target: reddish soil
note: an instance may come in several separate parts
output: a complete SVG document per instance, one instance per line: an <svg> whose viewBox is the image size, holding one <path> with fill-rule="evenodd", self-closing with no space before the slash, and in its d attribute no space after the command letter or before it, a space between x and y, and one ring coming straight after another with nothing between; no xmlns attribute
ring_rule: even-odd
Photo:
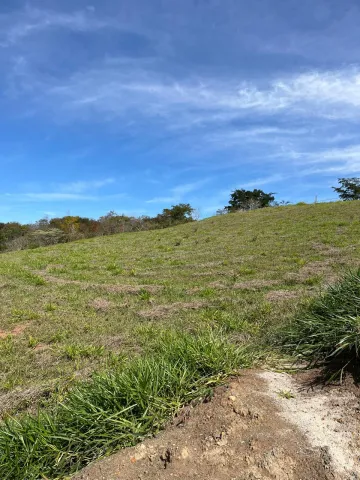
<svg viewBox="0 0 360 480"><path fill-rule="evenodd" d="M13 336L17 336L23 333L29 325L29 323L24 323L26 324L20 324L16 326L10 331L6 331L0 330L0 339L3 339L11 335Z"/></svg>
<svg viewBox="0 0 360 480"><path fill-rule="evenodd" d="M193 407L187 407L174 420L171 425L156 437L147 440L135 447L124 449L110 457L94 463L75 476L76 480L204 480L352 480L360 478L354 470L348 473L340 473L332 460L326 441L323 446L314 446L301 424L294 422L285 415L288 401L276 393L276 381L285 386L294 380L287 375L269 372L270 376L266 378L267 372L260 373L249 370L241 376L230 381L228 385L217 389L212 401ZM297 402L302 402L300 387L296 392Z"/></svg>

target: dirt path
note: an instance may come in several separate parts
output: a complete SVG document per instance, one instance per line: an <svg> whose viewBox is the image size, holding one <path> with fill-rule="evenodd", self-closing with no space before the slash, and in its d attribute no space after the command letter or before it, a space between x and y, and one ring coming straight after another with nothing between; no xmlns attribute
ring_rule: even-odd
<svg viewBox="0 0 360 480"><path fill-rule="evenodd" d="M76 480L168 480L172 479L193 480L349 480L360 479L360 470L355 457L354 427L358 404L356 396L348 392L344 395L307 389L286 374L250 371L230 382L228 386L219 388L210 402L186 410L176 418L171 426L155 438L147 440L136 447L123 450L112 456L88 467L76 476ZM346 432L351 420L353 432Z"/></svg>

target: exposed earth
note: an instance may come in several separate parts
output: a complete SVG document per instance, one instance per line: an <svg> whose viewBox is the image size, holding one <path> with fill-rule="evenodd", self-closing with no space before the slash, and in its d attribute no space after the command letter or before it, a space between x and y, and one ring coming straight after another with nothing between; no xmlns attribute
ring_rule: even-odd
<svg viewBox="0 0 360 480"><path fill-rule="evenodd" d="M211 401L192 407L185 408L164 431L155 438L148 439L135 447L125 449L110 457L92 464L74 477L77 480L153 480L158 479L207 480L360 480L359 442L360 409L358 388L349 380L340 387L330 386L325 388L313 382L313 374L301 374L296 376L268 371L248 371L216 390Z"/></svg>

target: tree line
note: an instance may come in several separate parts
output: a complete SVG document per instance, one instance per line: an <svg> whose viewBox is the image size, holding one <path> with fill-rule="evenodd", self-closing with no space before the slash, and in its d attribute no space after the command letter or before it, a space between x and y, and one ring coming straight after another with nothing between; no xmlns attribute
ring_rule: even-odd
<svg viewBox="0 0 360 480"><path fill-rule="evenodd" d="M0 223L0 251L20 250L28 248L33 248L98 236L121 233L165 228L194 220L195 210L188 204L181 203L165 209L159 214L154 217L144 216L137 217L124 215L111 211L97 219L70 215L51 219L43 218L32 224L23 224L16 222Z"/></svg>
<svg viewBox="0 0 360 480"><path fill-rule="evenodd" d="M129 216L111 211L97 220L86 217L74 216L66 216L52 219L44 218L32 224L21 224L17 222L0 223L0 251L18 250L29 248L33 248L103 235L165 228L183 223L195 221L195 211L189 203L181 203L164 209L161 213L154 217L144 216L137 217ZM249 190L237 189L230 194L229 204L216 212L218 215L269 207L286 205L290 202L282 201L276 201L274 192L267 193L260 189ZM341 200L360 200L360 178L338 178L339 186L333 188Z"/></svg>

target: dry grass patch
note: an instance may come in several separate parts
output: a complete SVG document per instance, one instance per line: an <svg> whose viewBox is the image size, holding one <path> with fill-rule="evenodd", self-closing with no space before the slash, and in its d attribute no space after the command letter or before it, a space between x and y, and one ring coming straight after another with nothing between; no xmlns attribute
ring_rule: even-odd
<svg viewBox="0 0 360 480"><path fill-rule="evenodd" d="M114 293L138 294L146 291L152 294L155 294L162 290L164 287L160 285L124 285L119 284L115 285L99 285L97 286L103 288L109 292Z"/></svg>
<svg viewBox="0 0 360 480"><path fill-rule="evenodd" d="M279 285L280 282L277 280L272 280L258 279L260 280L254 279L256 280L248 280L250 281L236 283L233 285L233 289L247 290L251 290L254 291L263 289L264 288Z"/></svg>
<svg viewBox="0 0 360 480"><path fill-rule="evenodd" d="M341 255L343 249L326 244L315 242L310 246L315 250L325 255L333 256L337 256Z"/></svg>
<svg viewBox="0 0 360 480"><path fill-rule="evenodd" d="M203 308L209 306L207 302L195 301L193 302L176 302L172 304L164 305L159 305L151 309L140 311L139 314L141 317L148 318L160 318L165 317L170 314L178 311L185 310L195 310Z"/></svg>
<svg viewBox="0 0 360 480"><path fill-rule="evenodd" d="M279 290L269 291L265 296L266 300L273 302L278 302L296 299L300 297L301 296L303 292L299 291Z"/></svg>
<svg viewBox="0 0 360 480"><path fill-rule="evenodd" d="M42 386L35 386L22 390L14 390L0 395L0 420L14 412L27 411L32 411L32 407L42 399L46 399L50 393L50 389L46 387Z"/></svg>
<svg viewBox="0 0 360 480"><path fill-rule="evenodd" d="M225 284L218 281L213 281L215 282L210 282L208 286L211 288L213 288L219 290L223 290L227 288L227 286Z"/></svg>
<svg viewBox="0 0 360 480"><path fill-rule="evenodd" d="M106 311L115 305L113 303L103 298L96 298L89 303L89 306L99 311Z"/></svg>
<svg viewBox="0 0 360 480"><path fill-rule="evenodd" d="M60 277L56 277L42 274L44 280L54 283L62 285L72 284L77 285L86 290L90 288L100 288L105 290L111 293L121 293L136 294L140 293L146 289L149 293L157 293L164 287L160 285L140 285L118 284L106 284L87 282L79 280L65 279Z"/></svg>
<svg viewBox="0 0 360 480"><path fill-rule="evenodd" d="M48 271L61 270L65 268L66 268L64 264L49 264L46 266L46 270Z"/></svg>

